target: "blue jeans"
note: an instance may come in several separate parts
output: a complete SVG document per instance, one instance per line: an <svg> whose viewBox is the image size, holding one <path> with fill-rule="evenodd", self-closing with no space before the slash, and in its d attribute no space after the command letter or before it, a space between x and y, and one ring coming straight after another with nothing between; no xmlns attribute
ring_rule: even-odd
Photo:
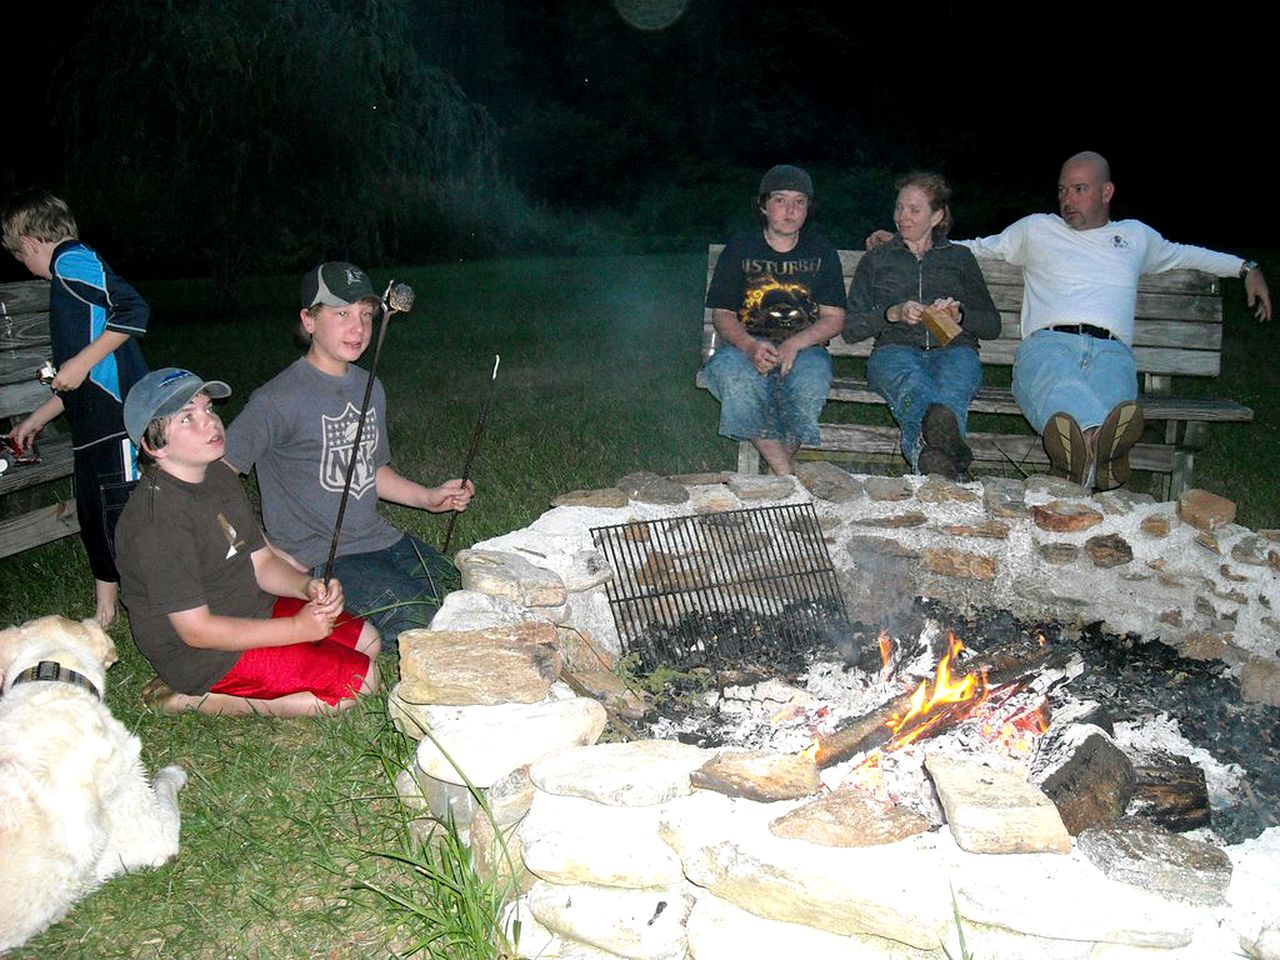
<svg viewBox="0 0 1280 960"><path fill-rule="evenodd" d="M401 631L427 626L448 592L459 587L459 577L452 563L432 547L410 534L405 534L398 542L383 550L337 557L334 566L334 576L342 583L347 610L372 622L381 634L383 649L395 649ZM323 564L311 571L316 576L323 575Z"/></svg>
<svg viewBox="0 0 1280 960"><path fill-rule="evenodd" d="M798 352L792 369L785 378L776 370L762 376L742 351L727 344L718 349L706 366L705 372L708 389L721 403L719 434L737 440L771 439L789 445L820 446L818 419L827 397L832 377L832 362L825 347L814 345Z"/></svg>
<svg viewBox="0 0 1280 960"><path fill-rule="evenodd" d="M885 399L901 431L901 449L913 471L917 471L921 445L921 424L926 411L931 404L945 404L954 414L962 435L966 434L968 404L982 383L982 365L977 351L969 347L926 350L902 344L890 344L874 348L867 362L867 384Z"/></svg>
<svg viewBox="0 0 1280 960"><path fill-rule="evenodd" d="M1084 429L1100 425L1113 407L1137 397L1136 367L1131 349L1123 342L1049 330L1039 330L1020 344L1013 368L1012 391L1024 415L1037 433L1042 434L1049 417L1058 412L1068 413Z"/></svg>

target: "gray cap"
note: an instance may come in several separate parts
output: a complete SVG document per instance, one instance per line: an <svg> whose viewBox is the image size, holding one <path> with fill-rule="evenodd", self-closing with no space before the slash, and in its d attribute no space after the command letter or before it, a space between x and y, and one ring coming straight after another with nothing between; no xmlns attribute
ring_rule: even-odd
<svg viewBox="0 0 1280 960"><path fill-rule="evenodd" d="M179 411L197 394L204 390L212 399L221 399L231 395L231 388L223 381L205 381L189 371L176 368L164 368L148 373L131 388L125 400L123 414L125 428L131 440L139 445L148 425L155 419L169 416Z"/></svg>
<svg viewBox="0 0 1280 960"><path fill-rule="evenodd" d="M378 299L367 274L357 266L346 262L324 262L303 275L301 286L301 305L305 309L319 304L332 307L344 307L365 299Z"/></svg>
<svg viewBox="0 0 1280 960"><path fill-rule="evenodd" d="M813 185L810 175L804 170L796 166L785 164L779 164L767 171L762 178L758 193L763 196L776 191L788 190L802 193L811 198L813 197Z"/></svg>

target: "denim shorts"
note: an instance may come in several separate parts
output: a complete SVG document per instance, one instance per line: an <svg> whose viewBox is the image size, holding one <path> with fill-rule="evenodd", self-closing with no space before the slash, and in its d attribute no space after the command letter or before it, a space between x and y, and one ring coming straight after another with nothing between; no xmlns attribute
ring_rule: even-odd
<svg viewBox="0 0 1280 960"><path fill-rule="evenodd" d="M932 404L944 404L954 413L962 437L966 433L968 404L982 384L982 365L977 351L966 346L926 350L903 344L888 344L874 348L867 362L867 384L884 398L901 430L901 449L913 471L917 470L921 443L921 424L926 411Z"/></svg>
<svg viewBox="0 0 1280 960"><path fill-rule="evenodd" d="M333 574L343 586L346 610L371 622L381 633L383 649L396 649L401 631L427 626L448 593L458 587L460 579L452 563L431 546L411 534L406 534L394 544L382 550L336 557ZM315 576L323 575L322 564L312 571Z"/></svg>
<svg viewBox="0 0 1280 960"><path fill-rule="evenodd" d="M821 441L817 420L825 403L832 379L832 363L826 347L815 345L798 352L792 370L785 377L775 370L766 375L759 374L746 354L727 343L719 348L705 367L705 377L709 390L721 403L719 434L737 440L770 439L789 445L819 446Z"/></svg>
<svg viewBox="0 0 1280 960"><path fill-rule="evenodd" d="M1018 347L1013 370L1012 391L1024 415L1037 433L1042 433L1049 417L1058 412L1068 413L1084 429L1100 425L1113 407L1137 397L1136 367L1131 348L1119 340L1105 340L1085 335L1045 329L1035 332Z"/></svg>

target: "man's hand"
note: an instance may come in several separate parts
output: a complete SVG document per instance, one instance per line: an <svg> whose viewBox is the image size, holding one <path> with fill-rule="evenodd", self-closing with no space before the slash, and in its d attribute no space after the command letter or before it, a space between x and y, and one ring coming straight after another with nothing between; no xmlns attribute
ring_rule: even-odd
<svg viewBox="0 0 1280 960"><path fill-rule="evenodd" d="M77 354L61 364L56 375L50 385L52 390L57 393L73 391L81 385L88 375L92 366L84 360L81 355Z"/></svg>
<svg viewBox="0 0 1280 960"><path fill-rule="evenodd" d="M425 508L432 512L465 511L475 492L474 483L469 480L465 481L454 478L428 490L425 500Z"/></svg>
<svg viewBox="0 0 1280 960"><path fill-rule="evenodd" d="M1247 304L1259 322L1268 322L1271 317L1271 303L1268 285L1260 268L1253 268L1245 278L1245 287Z"/></svg>
<svg viewBox="0 0 1280 960"><path fill-rule="evenodd" d="M796 342L796 338L792 337L777 346L778 366L780 375L784 377L790 373L794 365L797 354L806 346Z"/></svg>
<svg viewBox="0 0 1280 960"><path fill-rule="evenodd" d="M329 614L322 605L313 602L309 602L290 618L293 622L297 637L296 642L317 642L325 638L333 631L336 618L336 614Z"/></svg>
<svg viewBox="0 0 1280 960"><path fill-rule="evenodd" d="M750 352L750 358L755 369L762 375L768 374L779 364L780 358L778 347L771 342L764 340L756 340Z"/></svg>
<svg viewBox="0 0 1280 960"><path fill-rule="evenodd" d="M35 438L50 421L63 412L64 408L63 401L54 393L16 426L8 434L17 445L24 451L30 450Z"/></svg>
<svg viewBox="0 0 1280 960"><path fill-rule="evenodd" d="M930 309L944 311L952 322L959 324L961 321L961 306L958 300L949 297L936 299L930 306Z"/></svg>
<svg viewBox="0 0 1280 960"><path fill-rule="evenodd" d="M909 300L890 307L886 310L886 319L891 323L905 323L909 325L914 325L920 322L925 308L924 304L913 300Z"/></svg>
<svg viewBox="0 0 1280 960"><path fill-rule="evenodd" d="M867 236L865 243L866 250L872 250L892 240L894 234L889 231L881 229L875 231Z"/></svg>

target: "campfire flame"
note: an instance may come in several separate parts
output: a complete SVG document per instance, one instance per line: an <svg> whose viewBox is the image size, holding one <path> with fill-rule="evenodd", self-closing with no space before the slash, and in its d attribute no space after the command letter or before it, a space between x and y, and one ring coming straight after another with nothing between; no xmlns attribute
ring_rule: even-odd
<svg viewBox="0 0 1280 960"><path fill-rule="evenodd" d="M945 719L956 715L955 707L960 706L965 716L985 700L988 690L985 670L978 674L970 673L957 679L953 674L953 667L965 646L952 632L948 633L948 651L938 662L933 681L922 680L913 694L907 711L890 719L887 724L894 736L884 749L895 750L926 736Z"/></svg>
<svg viewBox="0 0 1280 960"><path fill-rule="evenodd" d="M881 630L878 640L882 662L882 679L888 680L892 675L893 671L892 660L894 649L893 640L885 630Z"/></svg>

